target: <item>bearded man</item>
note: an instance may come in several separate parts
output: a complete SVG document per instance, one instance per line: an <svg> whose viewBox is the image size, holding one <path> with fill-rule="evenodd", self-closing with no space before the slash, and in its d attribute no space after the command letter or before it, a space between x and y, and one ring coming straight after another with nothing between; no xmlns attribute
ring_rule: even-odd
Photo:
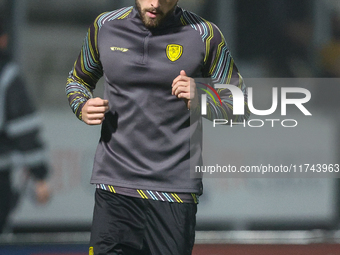
<svg viewBox="0 0 340 255"><path fill-rule="evenodd" d="M136 0L135 6L104 13L98 16L90 27L80 54L67 80L66 91L71 108L78 118L89 125L102 125L101 137L96 151L91 182L96 185L95 204L90 244L90 254L101 255L131 254L166 255L188 255L192 253L195 236L196 215L198 199L203 190L201 178L190 178L190 164L201 162L201 143L189 143L193 135L199 137L201 133L200 107L195 79L200 78L210 78L213 83L229 83L239 87L244 93L246 99L245 86L230 54L222 34L215 25L190 12L179 7L176 0ZM216 106L215 100L208 96L207 107L208 115L240 121L247 116L232 116L232 98L230 90L218 90L221 104ZM105 87L103 98L93 98L93 92L97 82L104 75Z"/></svg>

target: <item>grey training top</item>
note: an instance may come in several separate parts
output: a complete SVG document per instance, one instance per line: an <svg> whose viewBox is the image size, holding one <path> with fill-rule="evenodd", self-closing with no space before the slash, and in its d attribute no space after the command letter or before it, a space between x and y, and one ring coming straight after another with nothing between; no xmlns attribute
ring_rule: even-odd
<svg viewBox="0 0 340 255"><path fill-rule="evenodd" d="M101 14L90 27L81 52L68 79L66 90L71 107L80 120L81 110L86 101L90 98L99 78L104 74L105 82L104 98L109 100L109 110L102 125L101 138L96 152L91 183L105 184L134 189L147 189L167 192L202 193L202 185L201 178L197 179L190 178L190 164L201 165L201 126L200 117L196 114L194 120L184 101L171 94L173 81L183 69L189 77L195 78L210 77L213 83L229 83L239 87L245 92L245 87L227 47L224 39L216 26L194 14L177 7L172 15L157 29L149 30L143 24L136 9L132 6ZM208 108L209 116L223 118L239 118L232 115L232 98L228 90L220 90L219 94L223 102L223 105L216 106L212 99L208 99ZM190 136L197 136L196 143L190 143Z"/></svg>

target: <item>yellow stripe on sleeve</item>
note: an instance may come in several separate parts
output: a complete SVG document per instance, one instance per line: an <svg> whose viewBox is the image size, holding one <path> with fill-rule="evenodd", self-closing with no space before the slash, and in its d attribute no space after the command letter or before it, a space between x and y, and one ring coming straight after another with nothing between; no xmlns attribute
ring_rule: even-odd
<svg viewBox="0 0 340 255"><path fill-rule="evenodd" d="M123 19L129 15L132 11L132 9L130 10L126 13L119 17L118 19Z"/></svg>
<svg viewBox="0 0 340 255"><path fill-rule="evenodd" d="M205 20L204 20L208 26L209 28L210 34L206 41L206 55L204 61L205 62L207 62L209 56L210 50L210 43L212 39L214 36L213 28L210 22L209 22Z"/></svg>
<svg viewBox="0 0 340 255"><path fill-rule="evenodd" d="M219 60L221 54L222 48L225 44L225 43L224 39L218 46L218 48L214 62L209 72L210 75L212 75L217 65L217 63Z"/></svg>

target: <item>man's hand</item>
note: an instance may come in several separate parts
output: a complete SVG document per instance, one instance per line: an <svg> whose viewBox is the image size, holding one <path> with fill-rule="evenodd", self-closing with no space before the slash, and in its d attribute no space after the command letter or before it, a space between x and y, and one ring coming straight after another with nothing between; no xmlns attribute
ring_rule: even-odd
<svg viewBox="0 0 340 255"><path fill-rule="evenodd" d="M40 181L36 181L35 186L35 194L37 202L41 204L44 204L48 202L50 198L50 189L46 181L42 180L38 180Z"/></svg>
<svg viewBox="0 0 340 255"><path fill-rule="evenodd" d="M172 95L174 95L178 98L180 98L184 100L186 104L188 109L195 108L198 104L197 90L195 80L187 76L185 71L183 69L180 73L180 75L175 78L172 85Z"/></svg>
<svg viewBox="0 0 340 255"><path fill-rule="evenodd" d="M82 110L82 119L86 124L91 125L99 125L103 122L105 114L108 110L109 108L108 104L108 100L104 100L98 97L97 98L93 98L89 99L83 107Z"/></svg>

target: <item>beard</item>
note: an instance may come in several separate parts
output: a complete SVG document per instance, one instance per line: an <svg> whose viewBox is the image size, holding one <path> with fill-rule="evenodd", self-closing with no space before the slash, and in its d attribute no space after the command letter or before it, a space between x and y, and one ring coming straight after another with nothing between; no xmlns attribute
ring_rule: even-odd
<svg viewBox="0 0 340 255"><path fill-rule="evenodd" d="M146 27L150 29L156 28L160 26L173 12L175 10L178 0L172 9L166 13L162 12L162 11L155 8L152 8L142 9L140 4L138 0L135 0L135 4L139 14L142 21L145 26ZM148 12L156 12L157 14L158 15L154 18L148 17L146 13Z"/></svg>

